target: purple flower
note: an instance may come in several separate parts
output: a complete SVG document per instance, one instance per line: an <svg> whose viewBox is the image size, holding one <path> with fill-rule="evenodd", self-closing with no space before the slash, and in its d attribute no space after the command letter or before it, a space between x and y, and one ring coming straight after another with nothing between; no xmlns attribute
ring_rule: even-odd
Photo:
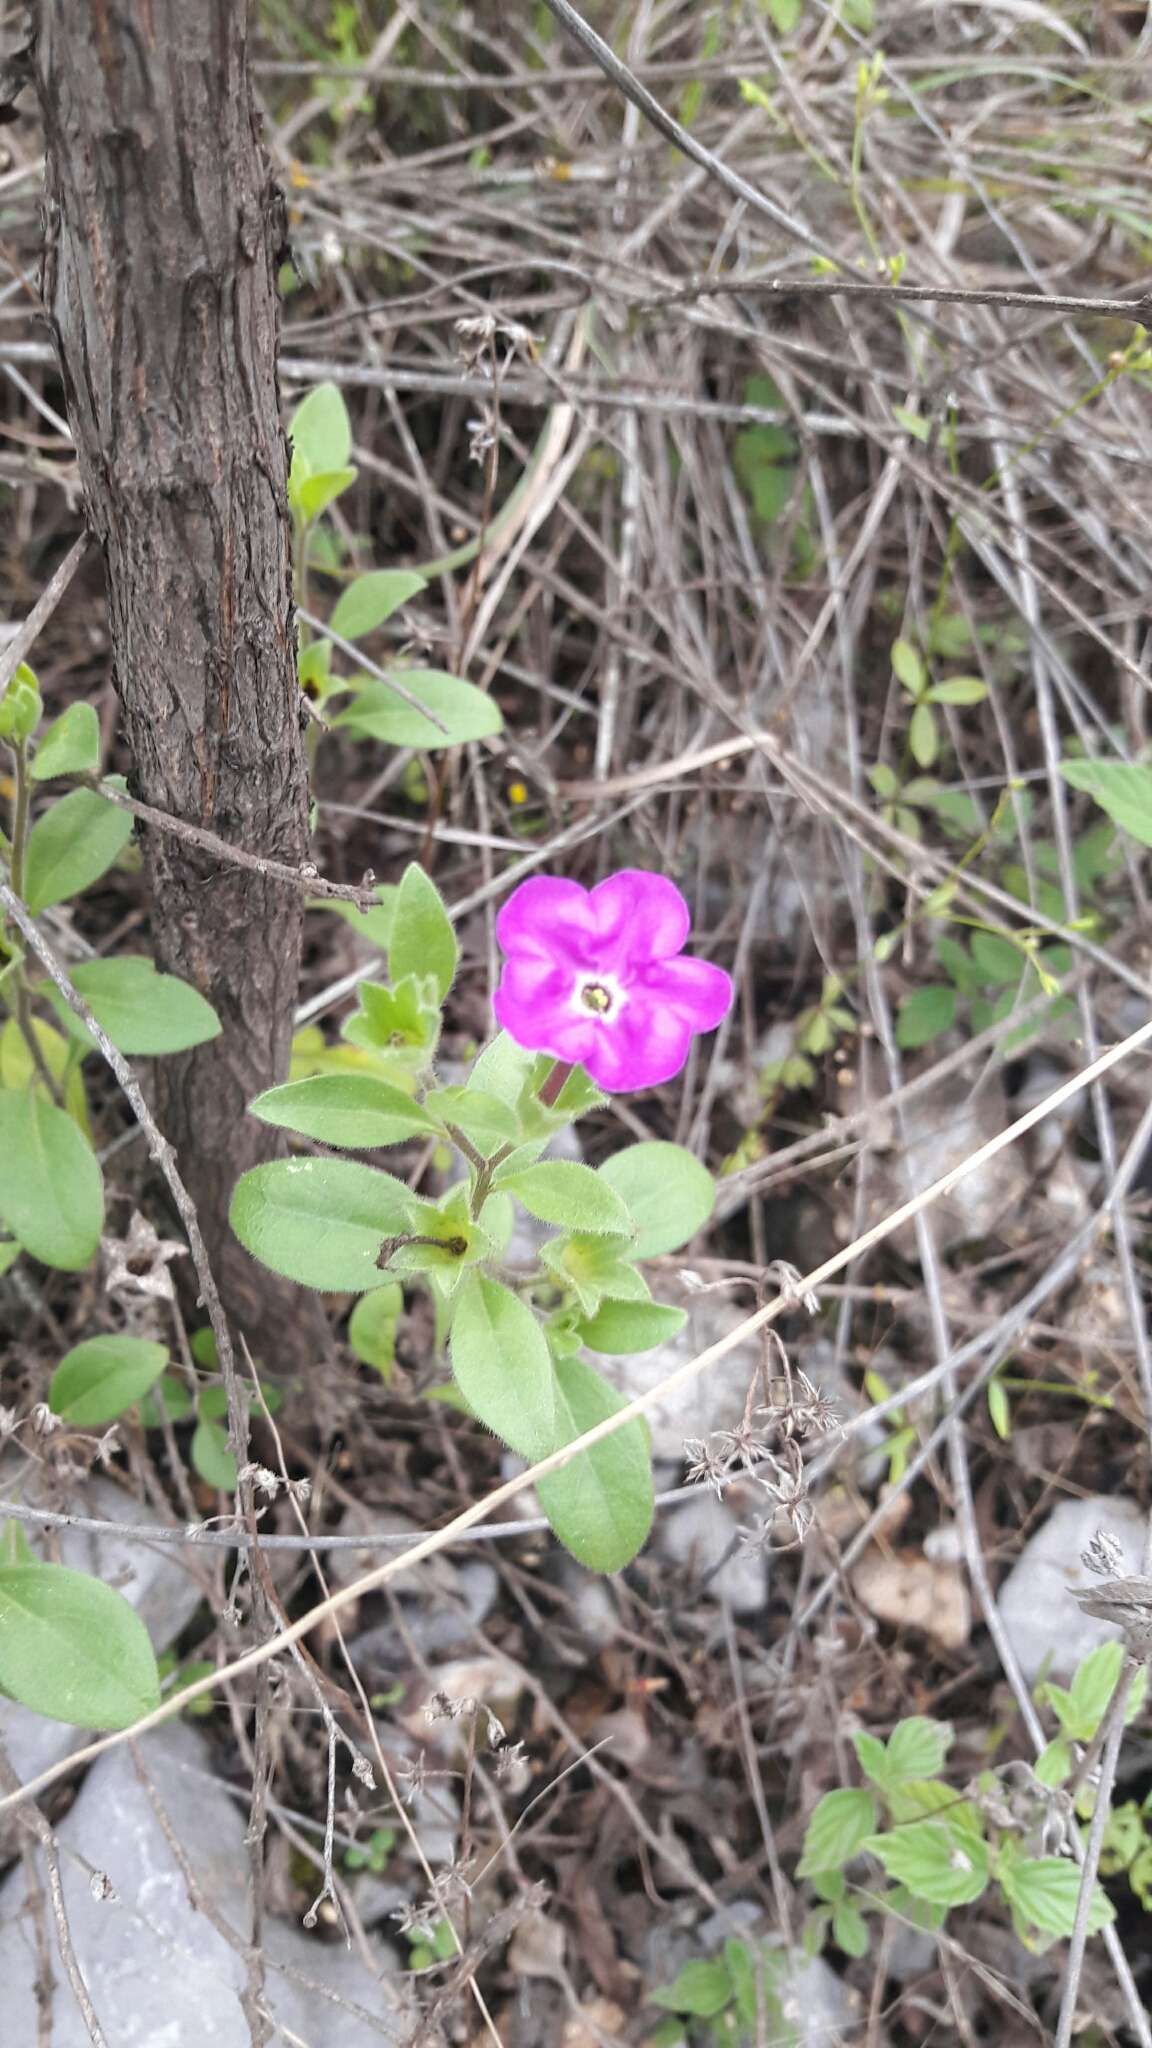
<svg viewBox="0 0 1152 2048"><path fill-rule="evenodd" d="M673 883L659 874L625 869L588 891L573 881L552 877L530 878L513 892L497 918L496 933L508 960L493 1002L499 1024L522 1046L583 1067L604 1092L633 1091L668 1081L685 1065L692 1035L714 1029L732 1005L733 989L729 974L711 963L681 956L691 926L688 905Z"/></svg>

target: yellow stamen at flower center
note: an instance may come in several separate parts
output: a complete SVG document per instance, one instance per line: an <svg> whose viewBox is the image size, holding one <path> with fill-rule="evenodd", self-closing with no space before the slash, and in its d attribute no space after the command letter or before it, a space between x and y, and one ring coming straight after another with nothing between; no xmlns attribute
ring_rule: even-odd
<svg viewBox="0 0 1152 2048"><path fill-rule="evenodd" d="M597 1015L606 1015L612 1010L613 998L611 991L601 983L592 982L585 985L580 989L580 999L585 1008Z"/></svg>

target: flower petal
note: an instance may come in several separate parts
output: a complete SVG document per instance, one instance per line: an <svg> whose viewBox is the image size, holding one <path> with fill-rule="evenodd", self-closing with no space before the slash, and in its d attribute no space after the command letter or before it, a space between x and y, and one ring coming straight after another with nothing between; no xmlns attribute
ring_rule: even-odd
<svg viewBox="0 0 1152 2048"><path fill-rule="evenodd" d="M593 1046L579 1057L596 1085L608 1093L624 1093L655 1086L672 1078L686 1064L691 1038L691 1027L677 1016L639 997L630 999L627 1006L616 1018L597 1023Z"/></svg>
<svg viewBox="0 0 1152 2048"><path fill-rule="evenodd" d="M589 963L595 934L595 916L590 895L580 884L560 877L534 876L518 886L504 904L496 920L496 937L506 955L527 955L581 965Z"/></svg>
<svg viewBox="0 0 1152 2048"><path fill-rule="evenodd" d="M734 1000L734 985L726 971L713 963L688 957L662 961L642 974L642 984L645 996L682 1020L692 1032L701 1033L714 1029L728 1012Z"/></svg>
<svg viewBox="0 0 1152 2048"><path fill-rule="evenodd" d="M519 1044L528 1050L549 1052L555 1057L581 1063L597 1032L597 1019L573 1012L571 1001L571 974L549 961L532 958L516 958L508 961L492 1002L498 1023Z"/></svg>
<svg viewBox="0 0 1152 2048"><path fill-rule="evenodd" d="M665 875L627 868L607 878L592 890L590 899L594 914L597 937L597 961L603 970L623 974L649 962L671 958L683 947L690 929L690 911L681 893Z"/></svg>

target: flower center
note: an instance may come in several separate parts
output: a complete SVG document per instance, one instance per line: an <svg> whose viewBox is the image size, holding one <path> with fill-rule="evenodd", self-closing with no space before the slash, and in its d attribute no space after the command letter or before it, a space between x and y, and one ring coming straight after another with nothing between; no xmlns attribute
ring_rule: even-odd
<svg viewBox="0 0 1152 2048"><path fill-rule="evenodd" d="M582 986L579 992L579 998L584 1007L594 1014L602 1016L609 1014L613 1006L613 994L603 983L591 982Z"/></svg>

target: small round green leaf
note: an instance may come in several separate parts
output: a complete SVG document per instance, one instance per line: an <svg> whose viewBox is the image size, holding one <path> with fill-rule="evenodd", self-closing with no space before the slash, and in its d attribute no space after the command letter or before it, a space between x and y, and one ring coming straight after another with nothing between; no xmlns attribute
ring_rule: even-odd
<svg viewBox="0 0 1152 2048"><path fill-rule="evenodd" d="M395 683L440 721L438 725L381 681L372 681L358 691L351 704L332 721L333 725L393 745L431 751L494 735L502 729L503 720L493 698L460 679L440 670L415 670L395 671Z"/></svg>
<svg viewBox="0 0 1152 2048"><path fill-rule="evenodd" d="M190 1456L194 1469L207 1484L223 1492L234 1492L237 1482L237 1467L224 1430L217 1422L209 1419L201 1419L194 1432L190 1448Z"/></svg>
<svg viewBox="0 0 1152 2048"><path fill-rule="evenodd" d="M100 757L100 734L99 719L94 707L86 701L79 701L69 706L48 728L36 749L30 768L31 779L42 781L65 775L92 774L98 770Z"/></svg>
<svg viewBox="0 0 1152 2048"><path fill-rule="evenodd" d="M340 1148L360 1150L397 1144L414 1135L436 1131L436 1121L402 1089L365 1073L332 1073L291 1082L265 1092L250 1104L251 1113L265 1122Z"/></svg>
<svg viewBox="0 0 1152 2048"><path fill-rule="evenodd" d="M0 1218L28 1252L48 1266L77 1272L87 1266L98 1247L104 1216L102 1179L99 1164L73 1119L35 1090L0 1091Z"/></svg>
<svg viewBox="0 0 1152 2048"><path fill-rule="evenodd" d="M633 1255L640 1258L657 1256L679 1249L705 1224L713 1211L716 1187L706 1169L684 1148L666 1141L650 1141L631 1146L609 1158L600 1169L600 1177L622 1197L638 1233Z"/></svg>
<svg viewBox="0 0 1152 2048"><path fill-rule="evenodd" d="M86 1729L124 1728L159 1705L160 1689L154 1653L142 1620L119 1592L86 1574L60 1566L36 1564L0 1569L0 1688L33 1712Z"/></svg>
<svg viewBox="0 0 1152 2048"><path fill-rule="evenodd" d="M612 1355L635 1355L652 1349L674 1337L684 1326L687 1317L682 1309L655 1303L611 1299L603 1302L596 1315L579 1324L578 1333L582 1343L597 1353Z"/></svg>
<svg viewBox="0 0 1152 2048"><path fill-rule="evenodd" d="M411 1197L403 1184L382 1172L356 1162L328 1159L275 1161L249 1170L237 1183L230 1210L231 1225L242 1244L264 1264L303 1285L323 1291L362 1293L391 1283L375 1262L384 1239L410 1229Z"/></svg>
<svg viewBox="0 0 1152 2048"><path fill-rule="evenodd" d="M1152 847L1152 766L1114 761L1070 760L1060 763L1061 776L1073 788L1086 793L1124 830L1144 845Z"/></svg>
<svg viewBox="0 0 1152 2048"><path fill-rule="evenodd" d="M632 1233L632 1219L624 1199L604 1176L575 1161L545 1160L517 1171L511 1179L499 1174L497 1184L513 1195L529 1213L542 1221L584 1234L604 1234L629 1238Z"/></svg>
<svg viewBox="0 0 1152 2048"><path fill-rule="evenodd" d="M950 1027L955 1017L957 1002L956 988L938 985L919 988L901 1001L897 1017L896 1036L898 1045L905 1049L916 1049L928 1043Z"/></svg>
<svg viewBox="0 0 1152 2048"><path fill-rule="evenodd" d="M341 595L329 621L331 631L348 640L354 640L373 631L395 611L426 587L425 579L416 572L400 570L371 571L356 578Z"/></svg>
<svg viewBox="0 0 1152 2048"><path fill-rule="evenodd" d="M91 790L78 789L57 800L35 823L28 839L25 868L25 902L33 915L84 890L104 874L129 842L133 827L133 817Z"/></svg>
<svg viewBox="0 0 1152 2048"><path fill-rule="evenodd" d="M178 1052L209 1041L220 1034L221 1024L212 1006L194 987L177 977L159 973L150 960L136 955L82 962L72 972L73 984L117 1049L129 1055L156 1056ZM78 1018L61 1003L60 1013L71 1030L88 1037Z"/></svg>
<svg viewBox="0 0 1152 2048"><path fill-rule="evenodd" d="M67 1353L54 1371L49 1390L49 1408L63 1419L83 1428L104 1426L143 1399L169 1363L165 1345L125 1335L105 1335L83 1341Z"/></svg>
<svg viewBox="0 0 1152 2048"><path fill-rule="evenodd" d="M341 390L335 383L329 381L318 385L303 398L292 413L288 429L294 457L300 458L311 474L340 469L349 463L352 445L351 426L347 409Z"/></svg>
<svg viewBox="0 0 1152 2048"><path fill-rule="evenodd" d="M386 1384L391 1378L394 1361L397 1323L403 1307L403 1295L399 1286L392 1285L362 1296L353 1307L348 1326L348 1339L350 1347L357 1358L380 1373Z"/></svg>

